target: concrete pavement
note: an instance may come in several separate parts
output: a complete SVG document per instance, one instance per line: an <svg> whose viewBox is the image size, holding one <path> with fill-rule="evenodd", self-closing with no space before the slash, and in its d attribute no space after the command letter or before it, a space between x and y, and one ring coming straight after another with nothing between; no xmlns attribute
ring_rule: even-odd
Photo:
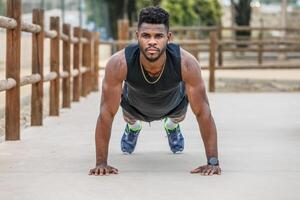
<svg viewBox="0 0 300 200"><path fill-rule="evenodd" d="M219 153L220 161L223 172L222 176L205 177L189 173L189 171L206 162L203 145L195 119L190 109L185 120L182 124L182 129L185 135L186 147L182 154L173 155L169 150L162 123L158 121L151 124L151 128L145 122L134 155L123 155L120 151L119 142L125 124L119 110L113 125L109 157L109 163L120 170L120 174L103 177L87 176L89 169L95 165L94 138L94 130L99 108L99 93L95 93L78 103L72 104L72 110L63 110L59 118L51 117L45 118L43 127L30 127L22 131L22 140L15 142L5 142L0 144L0 200L25 200L70 199L74 200L105 199L133 200L138 199L203 199L218 200L222 199L265 200L300 200L300 194L300 94L296 93L236 94L225 93L209 94L210 104L217 125L219 138Z"/></svg>

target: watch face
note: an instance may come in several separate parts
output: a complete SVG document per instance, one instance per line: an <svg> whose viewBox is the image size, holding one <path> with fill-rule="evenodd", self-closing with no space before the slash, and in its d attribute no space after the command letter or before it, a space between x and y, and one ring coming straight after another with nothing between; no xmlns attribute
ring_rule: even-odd
<svg viewBox="0 0 300 200"><path fill-rule="evenodd" d="M210 158L208 163L211 165L217 165L218 163L218 159L215 157L211 157L213 158Z"/></svg>

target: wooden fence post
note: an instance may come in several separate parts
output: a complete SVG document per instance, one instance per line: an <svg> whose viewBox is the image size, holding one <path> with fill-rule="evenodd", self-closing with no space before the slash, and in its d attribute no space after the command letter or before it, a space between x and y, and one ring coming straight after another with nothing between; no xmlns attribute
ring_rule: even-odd
<svg viewBox="0 0 300 200"><path fill-rule="evenodd" d="M262 64L263 50L263 43L262 45L263 39L263 31L261 26L261 29L259 31L259 36L258 34L260 44L258 45L259 49L258 54L258 63L261 64Z"/></svg>
<svg viewBox="0 0 300 200"><path fill-rule="evenodd" d="M129 21L126 19L121 19L117 21L118 25L118 40L124 41L129 39ZM125 47L127 45L121 44L118 45L118 50L119 50Z"/></svg>
<svg viewBox="0 0 300 200"><path fill-rule="evenodd" d="M94 38L94 44L93 42L94 49L93 53L94 63L93 61L94 66L93 81L94 79L93 84L93 91L98 91L99 89L99 41L100 43L99 39L100 35L99 32L95 32L93 36Z"/></svg>
<svg viewBox="0 0 300 200"><path fill-rule="evenodd" d="M59 116L59 107L60 97L59 99L60 91L60 80L59 73L60 75L59 69L60 61L59 57L60 53L60 22L59 17L51 17L50 20L50 29L57 32L57 36L55 38L51 39L50 50L50 70L51 72L55 72L57 73L57 77L53 80L50 83L50 100L49 107L50 105L49 111L49 115L52 116Z"/></svg>
<svg viewBox="0 0 300 200"><path fill-rule="evenodd" d="M215 60L215 55L217 48L217 35L215 31L211 31L210 34L210 49L209 66L209 92L215 92Z"/></svg>
<svg viewBox="0 0 300 200"><path fill-rule="evenodd" d="M33 21L32 19L33 24L37 24L41 27L41 31L40 32L35 34L33 32L32 37L32 74L38 74L41 76L41 80L39 82L32 84L31 110L31 125L34 126L38 126L43 124L43 91L44 59L44 11L41 9L34 9L33 12Z"/></svg>
<svg viewBox="0 0 300 200"><path fill-rule="evenodd" d="M81 86L81 73L80 69L81 57L81 30L79 27L75 27L74 30L73 35L74 33L74 37L78 38L78 43L75 43L73 47L73 69L77 69L78 70L78 74L73 80L73 101L77 101L76 102L80 100Z"/></svg>
<svg viewBox="0 0 300 200"><path fill-rule="evenodd" d="M88 69L90 71L85 72L82 76L82 96L87 96L90 91L91 75L90 77L91 71L91 39L90 34L88 30L84 29L82 32L82 36L88 40L88 42L83 44L82 51L82 65Z"/></svg>
<svg viewBox="0 0 300 200"><path fill-rule="evenodd" d="M223 64L223 53L222 48L223 50L222 44L219 44L218 47L218 66L222 66ZM219 22L218 27L218 40L221 41L223 37L222 36L222 30L223 30L221 22Z"/></svg>
<svg viewBox="0 0 300 200"><path fill-rule="evenodd" d="M62 90L63 94L62 105L63 108L70 108L71 106L71 90L70 85L71 69L70 65L71 59L71 39L70 28L70 24L63 24L63 33L68 36L68 40L67 41L63 41L63 71L68 72L69 74L67 77L63 78L62 85Z"/></svg>
<svg viewBox="0 0 300 200"><path fill-rule="evenodd" d="M93 91L94 79L94 74L95 70L94 65L94 37L93 32L88 31L90 32L88 32L89 42L89 55L88 62L89 60L89 65L88 65L90 69L89 74L89 88L88 93L92 92Z"/></svg>
<svg viewBox="0 0 300 200"><path fill-rule="evenodd" d="M81 96L86 97L87 95L87 72L83 73L82 72L81 81L82 79L81 84ZM84 43L82 45L82 66L84 67L88 67L86 66L87 60L86 51L87 45L88 44ZM82 31L81 29L82 37L87 39L86 36L86 31L88 30L82 29Z"/></svg>
<svg viewBox="0 0 300 200"><path fill-rule="evenodd" d="M20 50L21 40L21 11L22 9L21 0L7 0L7 16L16 20L17 26L13 29L7 29L6 34L6 79L11 78L16 81L16 86L11 89L6 91L5 119L5 130L6 140L20 140L20 54L21 48Z"/></svg>
<svg viewBox="0 0 300 200"><path fill-rule="evenodd" d="M199 60L198 56L199 52L199 50L197 50L198 45L196 44L191 44L189 45L190 49L189 52L198 60ZM196 34L196 32L191 30L187 30L186 32L186 34L187 32L186 37L191 40L195 40L197 39Z"/></svg>

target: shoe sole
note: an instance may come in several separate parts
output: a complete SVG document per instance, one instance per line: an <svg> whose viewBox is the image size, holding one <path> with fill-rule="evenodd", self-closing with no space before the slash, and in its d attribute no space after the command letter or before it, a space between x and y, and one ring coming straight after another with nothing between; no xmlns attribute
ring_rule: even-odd
<svg viewBox="0 0 300 200"><path fill-rule="evenodd" d="M131 152L132 153L127 152L123 152L124 155L131 155L133 153Z"/></svg>
<svg viewBox="0 0 300 200"><path fill-rule="evenodd" d="M173 151L172 150L173 154L177 154L178 152L178 154L183 152L183 150L179 150L181 151Z"/></svg>
<svg viewBox="0 0 300 200"><path fill-rule="evenodd" d="M131 152L125 151L122 149L121 148L122 153L126 155L129 155L133 153L133 151Z"/></svg>

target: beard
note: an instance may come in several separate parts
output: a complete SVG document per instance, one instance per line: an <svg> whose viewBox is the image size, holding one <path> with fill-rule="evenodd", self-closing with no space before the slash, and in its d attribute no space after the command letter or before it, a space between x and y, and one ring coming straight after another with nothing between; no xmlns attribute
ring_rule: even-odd
<svg viewBox="0 0 300 200"><path fill-rule="evenodd" d="M167 45L166 45L161 49L158 48L153 46L148 47L144 49L141 47L140 43L138 43L140 50L140 51L149 62L154 62L158 60L166 51ZM158 54L155 55L153 54L152 53L150 57L149 54L146 53L149 48L155 48L157 50Z"/></svg>

